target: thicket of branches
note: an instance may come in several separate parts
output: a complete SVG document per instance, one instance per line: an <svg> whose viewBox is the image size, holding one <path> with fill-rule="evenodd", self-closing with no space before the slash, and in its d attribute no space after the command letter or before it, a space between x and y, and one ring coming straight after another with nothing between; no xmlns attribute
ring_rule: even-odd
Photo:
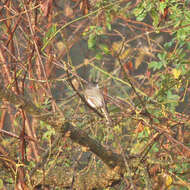
<svg viewBox="0 0 190 190"><path fill-rule="evenodd" d="M40 1L36 0L1 0L0 5L0 105L0 189L75 189L79 190L102 189L114 189L118 190L129 189L190 189L190 108L189 96L190 88L189 82L190 26L190 5L188 0L146 0L142 1L118 0L61 0L57 1L49 0ZM108 126L105 118L99 109L94 109L88 105L84 97L85 84L90 81L98 81L105 99L112 122L112 127Z"/></svg>

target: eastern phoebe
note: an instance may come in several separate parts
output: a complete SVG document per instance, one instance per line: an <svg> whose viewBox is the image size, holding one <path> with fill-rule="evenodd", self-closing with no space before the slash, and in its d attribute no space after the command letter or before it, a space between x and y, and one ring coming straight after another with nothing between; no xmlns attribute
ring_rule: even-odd
<svg viewBox="0 0 190 190"><path fill-rule="evenodd" d="M90 106L97 109L98 108L100 108L104 115L109 125L111 126L112 124L111 120L108 113L106 105L104 99L103 95L100 89L99 88L98 84L93 83L89 83L86 88L84 92L84 95L86 100Z"/></svg>

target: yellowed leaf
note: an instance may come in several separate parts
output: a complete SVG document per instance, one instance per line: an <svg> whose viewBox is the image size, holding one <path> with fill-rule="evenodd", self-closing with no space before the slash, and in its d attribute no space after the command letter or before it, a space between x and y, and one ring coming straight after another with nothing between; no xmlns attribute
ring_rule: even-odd
<svg viewBox="0 0 190 190"><path fill-rule="evenodd" d="M84 152L88 152L89 150L89 148L84 146L82 146L82 151Z"/></svg>
<svg viewBox="0 0 190 190"><path fill-rule="evenodd" d="M175 79L178 79L181 74L181 70L180 69L176 70L178 69L174 69L173 68L172 73Z"/></svg>
<svg viewBox="0 0 190 190"><path fill-rule="evenodd" d="M164 178L165 176L165 182L166 186L170 186L172 184L173 180L171 176L167 174L165 174Z"/></svg>
<svg viewBox="0 0 190 190"><path fill-rule="evenodd" d="M64 43L61 41L60 41L56 43L56 46L58 50L60 53L63 52L63 51L65 47Z"/></svg>
<svg viewBox="0 0 190 190"><path fill-rule="evenodd" d="M135 69L139 69L138 68L141 64L144 58L144 54L139 54L136 59L135 62Z"/></svg>
<svg viewBox="0 0 190 190"><path fill-rule="evenodd" d="M64 11L66 17L68 17L72 18L73 16L73 10L69 4L66 4Z"/></svg>

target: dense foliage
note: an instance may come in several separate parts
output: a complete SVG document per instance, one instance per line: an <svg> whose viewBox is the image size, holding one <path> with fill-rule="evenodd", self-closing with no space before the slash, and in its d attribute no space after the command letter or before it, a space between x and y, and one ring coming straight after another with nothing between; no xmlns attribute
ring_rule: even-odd
<svg viewBox="0 0 190 190"><path fill-rule="evenodd" d="M1 133L0 144L0 189L64 189L71 188L79 190L98 189L114 189L118 190L129 189L179 189L183 190L190 189L190 103L189 98L190 88L189 81L190 73L189 69L190 41L190 0L146 0L142 1L118 0L61 0L57 1L47 0L43 1L33 0L1 0L0 5L0 84L0 129ZM84 89L89 81L98 81L104 97L112 123L110 127L100 109L95 109L89 106L84 97Z"/></svg>

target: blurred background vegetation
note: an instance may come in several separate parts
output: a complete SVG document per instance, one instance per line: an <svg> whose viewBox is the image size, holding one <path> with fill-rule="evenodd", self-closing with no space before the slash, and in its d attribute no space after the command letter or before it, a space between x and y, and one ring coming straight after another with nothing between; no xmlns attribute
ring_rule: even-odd
<svg viewBox="0 0 190 190"><path fill-rule="evenodd" d="M76 128L86 132L93 139L122 157L125 162L125 168L120 177L109 182L109 177L105 178L105 183L98 184L98 174L106 163L88 149L88 142L85 148L69 139L70 133L61 138L57 131L45 122L28 114L24 109L17 107L2 98L0 102L0 142L0 189L102 189L111 189L115 190L134 189L185 190L190 188L190 104L189 97L190 87L189 83L190 73L190 0L138 0L134 1L126 0L43 0L1 0L0 5L0 78L2 87L28 99L40 109L60 117L65 121L71 122ZM114 126L110 129L104 118L100 117L100 110L92 111L82 98L85 84L90 81L98 81L105 99ZM86 172L91 172L91 178L95 183L83 183L83 179L76 177Z"/></svg>

